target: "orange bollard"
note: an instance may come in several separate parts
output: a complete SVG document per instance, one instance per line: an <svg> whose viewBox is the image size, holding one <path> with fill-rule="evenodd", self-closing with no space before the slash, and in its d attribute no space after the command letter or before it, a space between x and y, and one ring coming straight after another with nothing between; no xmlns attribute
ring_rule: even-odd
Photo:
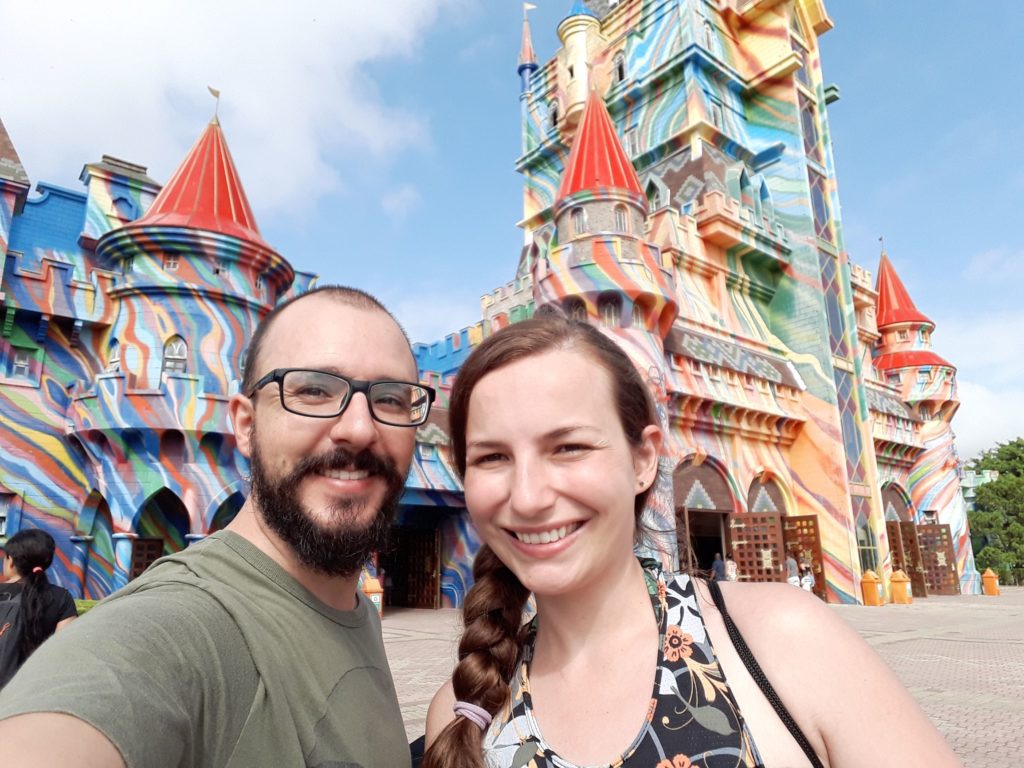
<svg viewBox="0 0 1024 768"><path fill-rule="evenodd" d="M863 573L861 580L863 603L866 606L880 606L884 604L881 582L876 574L872 570L868 570Z"/></svg>
<svg viewBox="0 0 1024 768"><path fill-rule="evenodd" d="M999 583L999 577L991 568L987 568L982 576L983 586L983 594L990 596L1000 596Z"/></svg>
<svg viewBox="0 0 1024 768"><path fill-rule="evenodd" d="M891 581L892 589L892 602L895 604L912 604L913 600L911 583L909 578L902 570L898 569L894 571Z"/></svg>

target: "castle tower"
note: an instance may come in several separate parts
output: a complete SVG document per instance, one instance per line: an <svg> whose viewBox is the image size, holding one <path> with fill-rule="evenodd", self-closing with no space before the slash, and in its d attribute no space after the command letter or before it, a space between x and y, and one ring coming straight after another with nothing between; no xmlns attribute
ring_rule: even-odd
<svg viewBox="0 0 1024 768"><path fill-rule="evenodd" d="M922 421L921 435L925 450L917 459L908 476L909 488L915 524L949 524L959 586L963 592L978 592L979 581L970 541L966 510L956 469L958 464L951 421L959 406L956 389L956 368L933 351L931 337L936 325L917 309L884 251L879 266L876 288L878 295L876 315L880 337L874 351L874 365L886 382L898 388L903 399ZM941 554L935 567L954 567Z"/></svg>
<svg viewBox="0 0 1024 768"><path fill-rule="evenodd" d="M590 48L600 34L600 22L595 13L581 0L575 0L569 14L558 26L557 32L564 49L559 53L559 78L564 84L565 101L561 106L564 117L561 121L563 135L577 123L586 103L591 83L589 67L591 61Z"/></svg>
<svg viewBox="0 0 1024 768"><path fill-rule="evenodd" d="M245 348L258 322L290 287L296 275L289 263L262 239L217 119L213 119L141 219L128 212L129 224L113 221L91 228L88 221L81 242L95 243L96 263L113 273L114 284L108 294L111 320L101 350L101 373L77 392L68 409L69 430L85 447L97 477L78 528L89 534L87 573L107 573L82 587L87 594L103 594L121 586L153 558L180 549L229 522L243 502L244 461L236 455L226 404L243 373ZM103 167L116 165L108 159L83 173L91 187ZM119 179L140 176L121 161L115 169Z"/></svg>
<svg viewBox="0 0 1024 768"><path fill-rule="evenodd" d="M638 367L659 406L663 428L667 423L665 407L667 400L664 343L677 314L672 266L663 263L660 251L644 239L647 204L636 173L620 142L602 98L591 90L565 169L553 211L555 233L547 258L534 260L532 272L535 303L538 310L547 305L559 305L569 316L595 324L620 344ZM659 530L671 529L671 486L656 489L650 506Z"/></svg>

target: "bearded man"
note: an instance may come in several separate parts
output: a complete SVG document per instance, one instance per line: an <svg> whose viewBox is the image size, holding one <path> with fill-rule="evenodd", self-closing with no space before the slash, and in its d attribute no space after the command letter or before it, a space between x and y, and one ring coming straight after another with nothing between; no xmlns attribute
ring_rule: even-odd
<svg viewBox="0 0 1024 768"><path fill-rule="evenodd" d="M435 392L417 382L417 369L405 334L387 310L369 295L351 288L329 287L312 291L275 308L253 334L242 390L228 405L239 450L250 459L252 492L231 525L182 552L165 558L36 653L0 697L0 736L5 764L58 766L330 766L395 768L411 761L376 612L357 589L360 570L370 553L383 545L412 459L416 427L426 420Z"/></svg>

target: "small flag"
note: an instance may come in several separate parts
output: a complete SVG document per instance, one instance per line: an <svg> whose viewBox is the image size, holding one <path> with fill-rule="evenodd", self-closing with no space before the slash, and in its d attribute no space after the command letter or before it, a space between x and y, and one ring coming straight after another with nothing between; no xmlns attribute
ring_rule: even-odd
<svg viewBox="0 0 1024 768"><path fill-rule="evenodd" d="M212 87L213 86L208 86L208 90L213 97L219 99L220 95L220 91L219 90Z"/></svg>
<svg viewBox="0 0 1024 768"><path fill-rule="evenodd" d="M524 13L527 11L536 9L537 6L535 4L527 2L524 2L523 5L524 9Z"/></svg>

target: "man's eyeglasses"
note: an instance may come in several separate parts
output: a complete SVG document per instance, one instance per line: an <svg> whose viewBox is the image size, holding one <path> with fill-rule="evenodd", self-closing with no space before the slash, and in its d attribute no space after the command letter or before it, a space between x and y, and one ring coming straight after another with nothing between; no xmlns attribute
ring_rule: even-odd
<svg viewBox="0 0 1024 768"><path fill-rule="evenodd" d="M256 382L248 396L252 397L256 391L273 382L278 383L281 405L288 412L315 418L333 418L341 414L350 403L353 393L361 392L366 396L371 416L377 421L390 426L413 427L424 424L436 394L432 388L415 383L388 380L362 381L319 370L281 368L273 370Z"/></svg>

